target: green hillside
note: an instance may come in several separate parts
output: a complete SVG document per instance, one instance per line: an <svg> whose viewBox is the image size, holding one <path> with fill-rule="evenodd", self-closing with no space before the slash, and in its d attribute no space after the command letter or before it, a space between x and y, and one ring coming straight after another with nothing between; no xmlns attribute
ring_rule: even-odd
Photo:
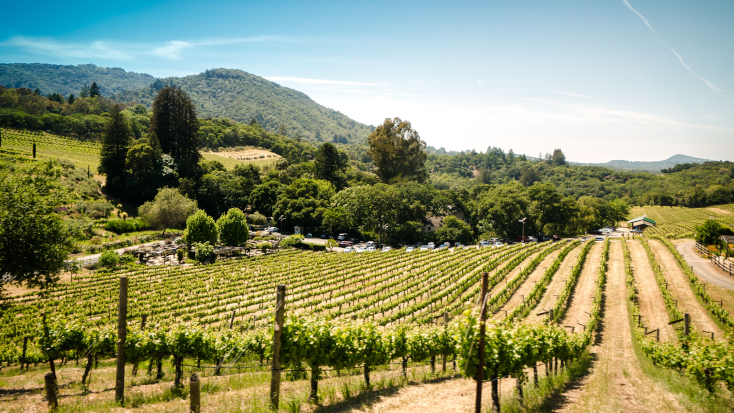
<svg viewBox="0 0 734 413"><path fill-rule="evenodd" d="M341 113L318 104L303 93L284 87L260 77L240 70L226 69L213 69L200 74L179 78L166 78L140 90L124 92L110 96L115 100L125 102L133 101L149 105L160 88L167 84L176 85L189 94L195 103L200 117L226 118L247 124L253 117L267 130L276 132L281 124L285 124L287 137L299 136L310 141L338 141L344 143L366 143L366 138L373 128L350 119Z"/></svg>
<svg viewBox="0 0 734 413"><path fill-rule="evenodd" d="M680 164L701 164L708 161L708 159L698 158L680 154L678 154L664 160L658 161L636 161L614 160L604 163L578 163L578 165L595 166L604 167L616 170L641 171L646 171L656 173L660 173L662 169L672 168Z"/></svg>
<svg viewBox="0 0 734 413"><path fill-rule="evenodd" d="M128 72L120 68L108 68L98 67L92 64L76 65L63 65L32 63L33 64L13 63L11 64L0 64L0 85L10 88L28 88L32 90L38 88L43 95L54 93L63 94L66 98L72 92L76 97L84 85L90 85L95 81L101 88L101 92L103 96L130 90L140 89L149 85L157 79L147 74Z"/></svg>

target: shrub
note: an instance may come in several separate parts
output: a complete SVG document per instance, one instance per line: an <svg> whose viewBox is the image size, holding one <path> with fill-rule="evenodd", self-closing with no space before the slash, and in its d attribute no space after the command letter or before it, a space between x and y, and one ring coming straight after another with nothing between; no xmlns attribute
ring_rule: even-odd
<svg viewBox="0 0 734 413"><path fill-rule="evenodd" d="M261 250L262 250L263 253L265 253L267 249L272 249L273 247L271 243L269 242L262 242L258 244L257 243L257 248Z"/></svg>
<svg viewBox="0 0 734 413"><path fill-rule="evenodd" d="M217 228L221 242L225 245L232 246L238 246L247 242L249 235L248 227L244 213L239 208L232 208L221 216L216 223Z"/></svg>
<svg viewBox="0 0 734 413"><path fill-rule="evenodd" d="M208 243L213 246L218 240L218 232L216 224L213 218L207 215L205 211L199 210L187 219L186 226L183 237L186 242L192 245L196 243Z"/></svg>
<svg viewBox="0 0 734 413"><path fill-rule="evenodd" d="M90 240L90 244L93 245L99 245L102 243L102 239L101 237L97 235L98 236L93 236Z"/></svg>
<svg viewBox="0 0 734 413"><path fill-rule="evenodd" d="M200 243L198 242L194 244L195 256L197 260L201 263L203 263L208 260L211 262L213 262L215 258L214 253L214 247L208 242Z"/></svg>
<svg viewBox="0 0 734 413"><path fill-rule="evenodd" d="M287 237L281 241L279 245L282 247L293 247L297 245L295 244L300 244L306 238L301 234L295 234L297 235L292 235Z"/></svg>
<svg viewBox="0 0 734 413"><path fill-rule="evenodd" d="M111 250L107 250L100 255L99 262L101 266L108 268L112 268L116 266L120 261L120 256L116 252Z"/></svg>
<svg viewBox="0 0 734 413"><path fill-rule="evenodd" d="M104 225L104 229L108 231L113 232L117 234L140 231L146 230L151 227L143 220L138 218L139 219L123 220L110 220Z"/></svg>
<svg viewBox="0 0 734 413"><path fill-rule="evenodd" d="M178 249L177 252L177 258L179 263L182 263L184 260L184 250L182 249Z"/></svg>
<svg viewBox="0 0 734 413"><path fill-rule="evenodd" d="M252 214L247 217L248 222L255 225L263 225L267 223L267 217L264 215L256 211L256 212Z"/></svg>

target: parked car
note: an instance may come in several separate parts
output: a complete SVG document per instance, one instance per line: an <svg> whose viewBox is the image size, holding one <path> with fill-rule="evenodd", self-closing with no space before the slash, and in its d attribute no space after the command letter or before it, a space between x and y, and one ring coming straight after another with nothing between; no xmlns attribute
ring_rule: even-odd
<svg viewBox="0 0 734 413"><path fill-rule="evenodd" d="M481 240L479 244L480 247L487 247L491 245L488 240Z"/></svg>
<svg viewBox="0 0 734 413"><path fill-rule="evenodd" d="M435 243L431 242L430 241L427 245L430 249L434 249L435 247Z"/></svg>
<svg viewBox="0 0 734 413"><path fill-rule="evenodd" d="M338 235L337 240L339 241L343 241L347 240L348 236L348 234L344 233L342 233Z"/></svg>
<svg viewBox="0 0 734 413"><path fill-rule="evenodd" d="M455 248L458 249L462 248L465 246L460 242L456 242L454 245Z"/></svg>
<svg viewBox="0 0 734 413"><path fill-rule="evenodd" d="M366 251L367 250L363 247L358 247L356 250L357 253L361 253Z"/></svg>
<svg viewBox="0 0 734 413"><path fill-rule="evenodd" d="M388 252L392 250L393 249L389 246L383 246L382 250L380 251L384 252Z"/></svg>
<svg viewBox="0 0 734 413"><path fill-rule="evenodd" d="M439 250L448 248L449 247L445 244L441 244L438 248Z"/></svg>
<svg viewBox="0 0 734 413"><path fill-rule="evenodd" d="M366 247L376 247L376 245L374 241L369 241L366 243Z"/></svg>
<svg viewBox="0 0 734 413"><path fill-rule="evenodd" d="M346 253L355 252L355 248L351 246L348 246L342 251Z"/></svg>
<svg viewBox="0 0 734 413"><path fill-rule="evenodd" d="M495 248L504 246L504 244L502 242L498 241L494 243L493 242L492 246L495 247Z"/></svg>
<svg viewBox="0 0 734 413"><path fill-rule="evenodd" d="M596 242L602 242L606 239L602 236L596 236L595 239Z"/></svg>
<svg viewBox="0 0 734 413"><path fill-rule="evenodd" d="M534 237L530 236L528 237L527 238L527 242L538 242L538 239Z"/></svg>
<svg viewBox="0 0 734 413"><path fill-rule="evenodd" d="M273 232L278 232L278 228L276 227L269 227L265 228L265 230L272 233Z"/></svg>
<svg viewBox="0 0 734 413"><path fill-rule="evenodd" d="M339 247L347 247L352 246L352 242L343 240L341 241L339 241L338 244Z"/></svg>
<svg viewBox="0 0 734 413"><path fill-rule="evenodd" d="M412 252L416 250L414 246L407 246L405 250L405 252Z"/></svg>
<svg viewBox="0 0 734 413"><path fill-rule="evenodd" d="M641 234L642 234L642 231L638 229L634 229L630 231L630 233Z"/></svg>
<svg viewBox="0 0 734 413"><path fill-rule="evenodd" d="M556 235L555 234L552 238L552 241L555 242L556 242L560 241L560 237L559 237Z"/></svg>
<svg viewBox="0 0 734 413"><path fill-rule="evenodd" d="M429 251L430 249L428 245L424 245L420 247L419 251Z"/></svg>
<svg viewBox="0 0 734 413"><path fill-rule="evenodd" d="M366 248L366 251L369 252L374 252L376 251L376 247L372 246L370 246Z"/></svg>

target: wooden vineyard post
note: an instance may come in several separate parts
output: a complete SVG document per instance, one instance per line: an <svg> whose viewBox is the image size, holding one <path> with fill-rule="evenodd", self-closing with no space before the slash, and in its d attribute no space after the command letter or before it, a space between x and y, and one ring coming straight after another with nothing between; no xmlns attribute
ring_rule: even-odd
<svg viewBox="0 0 734 413"><path fill-rule="evenodd" d="M236 310L233 310L229 325L229 329L231 330L233 326L233 323L235 318Z"/></svg>
<svg viewBox="0 0 734 413"><path fill-rule="evenodd" d="M20 369L22 372L24 364L26 364L26 370L27 368L27 364L25 363L26 357L27 347L28 337L26 336L25 335L23 345L22 354L20 362Z"/></svg>
<svg viewBox="0 0 734 413"><path fill-rule="evenodd" d="M286 286L282 284L277 286L276 299L276 309L275 316L272 355L270 394L270 406L272 410L278 411L281 374L281 366L279 358L279 354L281 346L281 337L284 319Z"/></svg>
<svg viewBox="0 0 734 413"><path fill-rule="evenodd" d="M684 316L684 336L688 337L690 332L690 317L689 313L685 313Z"/></svg>
<svg viewBox="0 0 734 413"><path fill-rule="evenodd" d="M190 391L189 395L190 401L190 413L200 413L200 409L201 405L200 400L200 383L198 375L194 373L190 378Z"/></svg>
<svg viewBox="0 0 734 413"><path fill-rule="evenodd" d="M117 349L116 382L115 387L115 399L118 403L122 404L124 400L125 368L125 353L127 305L127 294L128 280L126 276L121 276L120 280L118 322Z"/></svg>
<svg viewBox="0 0 734 413"><path fill-rule="evenodd" d="M46 340L49 341L49 332L48 327L46 321L46 314L42 312L42 323ZM53 374L54 382L57 379L56 374L54 359L49 354L49 360L48 358L51 373Z"/></svg>
<svg viewBox="0 0 734 413"><path fill-rule="evenodd" d="M147 314L143 314L141 317L141 329L142 331L145 327L147 319ZM137 375L138 365L139 365L139 361L136 361L133 366L132 375L135 376Z"/></svg>
<svg viewBox="0 0 734 413"><path fill-rule="evenodd" d="M57 393L57 388L55 376L50 372L45 374L44 378L45 384L45 390L49 408L50 411L54 411L58 408Z"/></svg>
<svg viewBox="0 0 734 413"><path fill-rule="evenodd" d="M475 413L481 413L482 401L482 394L484 374L485 338L486 302L486 298L488 287L488 272L482 272L482 284L480 300L480 331L478 347L478 356L479 362L477 368L476 377L477 387L476 394ZM492 382L494 397L494 388L495 382Z"/></svg>
<svg viewBox="0 0 734 413"><path fill-rule="evenodd" d="M446 370L446 366L447 356L446 354L443 354L442 361L442 370L445 374ZM448 312L444 312L443 318L444 324L444 328L447 329L448 325Z"/></svg>

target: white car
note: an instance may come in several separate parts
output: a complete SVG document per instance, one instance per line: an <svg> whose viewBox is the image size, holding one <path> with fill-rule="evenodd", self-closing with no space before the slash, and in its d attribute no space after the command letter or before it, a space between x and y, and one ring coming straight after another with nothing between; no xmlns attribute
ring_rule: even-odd
<svg viewBox="0 0 734 413"><path fill-rule="evenodd" d="M344 248L343 252L348 253L355 252L355 249L351 246L347 246L349 247Z"/></svg>
<svg viewBox="0 0 734 413"><path fill-rule="evenodd" d="M420 247L419 251L426 251L430 250L430 249L428 245L424 245Z"/></svg>
<svg viewBox="0 0 734 413"><path fill-rule="evenodd" d="M487 247L491 245L487 240L481 240L479 246L482 247Z"/></svg>
<svg viewBox="0 0 734 413"><path fill-rule="evenodd" d="M384 252L389 252L392 248L389 246L384 246L381 251Z"/></svg>
<svg viewBox="0 0 734 413"><path fill-rule="evenodd" d="M434 249L435 247L435 243L431 242L430 241L427 245L428 248L430 249Z"/></svg>
<svg viewBox="0 0 734 413"><path fill-rule="evenodd" d="M501 242L498 241L491 245L494 247L495 247L495 248L504 246L505 245Z"/></svg>
<svg viewBox="0 0 734 413"><path fill-rule="evenodd" d="M361 253L366 251L366 249L362 247L358 247L356 250L357 253Z"/></svg>
<svg viewBox="0 0 734 413"><path fill-rule="evenodd" d="M602 236L596 236L595 239L595 241L600 242L602 242L606 239Z"/></svg>
<svg viewBox="0 0 734 413"><path fill-rule="evenodd" d="M377 249L373 246L370 246L366 248L366 251L369 252L375 252L376 250Z"/></svg>
<svg viewBox="0 0 734 413"><path fill-rule="evenodd" d="M376 247L376 245L374 241L369 241L366 243L366 247Z"/></svg>
<svg viewBox="0 0 734 413"><path fill-rule="evenodd" d="M407 246L409 247L406 247L405 252L411 252L415 251L415 247L411 246Z"/></svg>

